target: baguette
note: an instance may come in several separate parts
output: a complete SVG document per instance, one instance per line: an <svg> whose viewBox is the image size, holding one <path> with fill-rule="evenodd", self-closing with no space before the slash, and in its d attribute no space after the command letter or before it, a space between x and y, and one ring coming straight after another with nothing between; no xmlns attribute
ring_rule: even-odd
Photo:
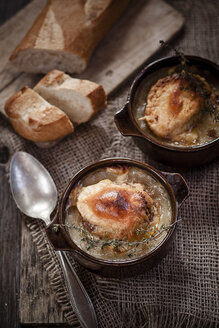
<svg viewBox="0 0 219 328"><path fill-rule="evenodd" d="M53 70L46 75L34 88L34 90L50 103L64 111L73 123L77 125L88 121L93 115L93 114L106 106L106 97L105 92L102 86L95 83L87 80L83 80L72 78L68 75L63 72L57 70Z"/></svg>
<svg viewBox="0 0 219 328"><path fill-rule="evenodd" d="M43 11L38 17L24 38L11 55L10 60L13 64L17 65L21 70L33 73L46 73L53 69L59 69L71 73L81 73L86 67L92 53L96 46L127 6L129 0L63 0L50 0Z"/></svg>
<svg viewBox="0 0 219 328"><path fill-rule="evenodd" d="M16 132L25 138L35 142L50 142L58 140L73 132L73 126L66 114L56 107L51 105L33 90L25 86L25 87L8 99L5 105L5 112Z"/></svg>

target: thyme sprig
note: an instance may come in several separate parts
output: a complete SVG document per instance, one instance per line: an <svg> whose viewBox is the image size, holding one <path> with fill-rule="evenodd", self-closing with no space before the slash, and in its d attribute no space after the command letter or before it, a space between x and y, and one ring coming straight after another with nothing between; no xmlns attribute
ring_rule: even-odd
<svg viewBox="0 0 219 328"><path fill-rule="evenodd" d="M175 52L176 56L178 56L180 58L180 62L182 70L183 71L184 71L186 75L189 75L189 69L187 64L189 61L186 57L182 49L183 48L175 48L171 47L168 43L162 40L159 41L161 45L162 46L170 50L173 50Z"/></svg>
<svg viewBox="0 0 219 328"><path fill-rule="evenodd" d="M149 224L147 228L148 229L140 228L136 230L136 235L145 234L141 241L136 240L130 241L125 237L121 239L116 238L112 239L106 239L102 240L97 238L91 234L89 230L85 229L74 224L67 224L69 223L61 224L54 224L53 228L56 233L60 229L70 229L72 228L81 233L81 241L86 241L88 245L86 250L89 250L94 247L100 247L100 249L104 249L104 247L109 246L113 247L114 251L118 251L121 246L123 250L129 250L130 248L137 247L141 245L145 244L155 239L159 236L165 231L169 231L179 220L169 225L162 224L157 231L155 227L149 228ZM128 256L132 256L129 253Z"/></svg>

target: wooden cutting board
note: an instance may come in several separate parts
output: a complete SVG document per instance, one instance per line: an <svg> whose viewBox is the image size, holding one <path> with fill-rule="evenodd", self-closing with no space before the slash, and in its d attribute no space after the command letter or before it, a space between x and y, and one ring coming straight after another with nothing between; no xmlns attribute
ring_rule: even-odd
<svg viewBox="0 0 219 328"><path fill-rule="evenodd" d="M108 95L112 93L117 88L153 54L160 48L159 40L169 40L176 32L180 30L183 24L183 16L162 0L139 0L137 1L132 1L124 14L100 43L92 57L88 67L85 72L77 77L89 79L103 85ZM46 0L34 0L5 24L0 29L0 50L1 54L0 61L0 111L3 112L4 104L8 97L25 85L34 86L36 82L40 80L41 75L23 73L8 63L8 58L15 47L22 39L31 25L42 9L46 5Z"/></svg>
<svg viewBox="0 0 219 328"><path fill-rule="evenodd" d="M159 40L167 40L180 30L183 24L183 17L176 11L162 0L139 0L130 2L129 7L121 18L114 26L97 48L91 59L88 68L79 77L92 80L103 85L108 95L114 91L132 74L141 67L146 60L159 49ZM46 273L39 260L36 250L29 232L23 222L22 227L20 293L20 323L28 325L52 325L65 326L62 308L56 304L55 297L50 288ZM4 102L14 93L25 85L32 87L39 81L41 75L22 73L8 62L8 57L12 51L25 34L46 3L46 0L34 0L5 24L0 29L0 49L1 53L0 60L0 110L3 114Z"/></svg>

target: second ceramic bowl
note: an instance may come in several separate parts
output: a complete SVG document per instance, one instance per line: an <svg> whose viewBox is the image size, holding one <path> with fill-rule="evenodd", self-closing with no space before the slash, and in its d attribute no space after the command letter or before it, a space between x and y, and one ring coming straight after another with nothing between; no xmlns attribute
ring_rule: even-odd
<svg viewBox="0 0 219 328"><path fill-rule="evenodd" d="M117 112L114 118L117 127L123 136L132 136L135 142L139 148L153 159L163 163L175 166L188 167L201 165L211 161L217 157L219 153L219 137L218 137L204 144L188 147L182 147L166 144L152 135L145 130L141 129L136 119L134 114L136 97L140 95L139 91L145 83L149 86L151 86L160 78L167 75L168 70L180 63L179 57L175 56L172 57L168 57L155 61L142 70L137 76L131 86L127 101L125 105L121 110ZM219 65L202 58L194 56L185 56L188 60L188 66L198 68L198 72L204 77L210 75L219 88ZM153 74L158 73L156 78L153 82ZM143 94L140 96L146 97L146 94L143 89Z"/></svg>

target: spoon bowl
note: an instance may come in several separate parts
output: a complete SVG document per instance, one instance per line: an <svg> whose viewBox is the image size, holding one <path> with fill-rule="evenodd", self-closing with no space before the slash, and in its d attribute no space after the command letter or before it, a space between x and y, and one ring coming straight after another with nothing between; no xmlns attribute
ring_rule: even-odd
<svg viewBox="0 0 219 328"><path fill-rule="evenodd" d="M11 188L12 194L17 205L20 210L25 214L30 217L35 218L42 218L48 225L48 220L57 203L57 190L53 180L48 172L40 162L36 160L33 156L24 152L18 152L13 155L11 162L10 169L10 178Z"/></svg>

